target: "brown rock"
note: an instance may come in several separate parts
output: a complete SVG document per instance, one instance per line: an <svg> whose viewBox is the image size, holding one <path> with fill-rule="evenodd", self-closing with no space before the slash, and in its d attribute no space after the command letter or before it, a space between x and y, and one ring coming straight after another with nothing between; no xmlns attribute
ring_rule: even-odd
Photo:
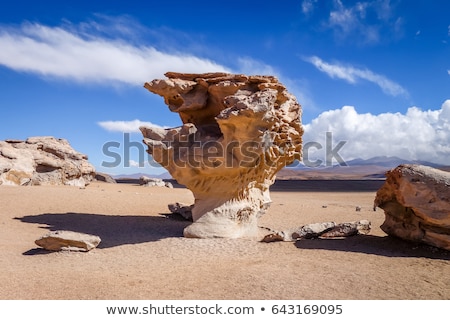
<svg viewBox="0 0 450 320"><path fill-rule="evenodd" d="M99 172L95 173L95 179L98 181L109 183L113 183L113 184L117 183L117 181L109 175L104 173L100 173Z"/></svg>
<svg viewBox="0 0 450 320"><path fill-rule="evenodd" d="M192 212L194 223L184 230L184 236L205 238L212 237L252 237L258 234L257 220L268 208L271 202L268 189L273 183L277 172L286 165L301 159L302 129L300 121L301 110L297 101L276 78L269 76L250 76L219 73L205 74L180 74L171 72L166 74L169 79L153 81L145 84L145 88L154 93L161 95L171 111L178 113L183 123L179 128L165 129L153 127L142 127L141 131L149 152L157 162L167 169L174 179L188 187L193 193L196 199Z"/></svg>
<svg viewBox="0 0 450 320"><path fill-rule="evenodd" d="M52 231L34 242L38 245L46 250L53 251L67 250L72 251L89 251L97 247L101 240L100 237L93 235L69 231Z"/></svg>
<svg viewBox="0 0 450 320"><path fill-rule="evenodd" d="M53 137L30 137L26 141L12 140L0 141L0 184L11 185L71 185L81 187L87 185L94 177L95 173L95 169L87 160L87 156L76 151L71 147L67 140L63 139L57 139Z"/></svg>
<svg viewBox="0 0 450 320"><path fill-rule="evenodd" d="M328 239L348 237L360 234L366 234L370 232L371 228L371 223L367 220L358 221L338 224L329 230L324 232L325 233L320 234L319 238L324 239Z"/></svg>
<svg viewBox="0 0 450 320"><path fill-rule="evenodd" d="M193 221L192 216L192 210L194 206L195 205L185 205L177 202L168 205L168 208L172 213L180 215L182 217L187 220L192 221Z"/></svg>
<svg viewBox="0 0 450 320"><path fill-rule="evenodd" d="M359 221L340 223L331 222L315 223L306 225L293 229L278 231L265 228L270 232L263 237L262 242L288 241L292 241L304 239L312 239L316 238L327 239L331 239L348 237L360 234L366 234L370 232L371 228L371 223L367 220L361 220Z"/></svg>
<svg viewBox="0 0 450 320"><path fill-rule="evenodd" d="M411 241L422 242L445 249L450 250L450 173L429 167L420 165L405 164L387 172L386 175L387 179L383 186L378 190L374 204L385 211L385 220L381 227L387 234Z"/></svg>

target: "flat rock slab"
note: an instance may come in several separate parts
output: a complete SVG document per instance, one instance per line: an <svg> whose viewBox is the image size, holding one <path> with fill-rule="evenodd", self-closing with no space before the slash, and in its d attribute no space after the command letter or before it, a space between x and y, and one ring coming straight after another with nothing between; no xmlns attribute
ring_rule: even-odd
<svg viewBox="0 0 450 320"><path fill-rule="evenodd" d="M280 231L276 231L268 229L269 233L260 241L264 242L287 241L296 241L304 239L312 239L316 238L325 239L332 239L343 238L361 234L368 234L371 229L371 222L367 220L361 220L359 221L340 223L331 222L315 223L306 225L293 229Z"/></svg>
<svg viewBox="0 0 450 320"><path fill-rule="evenodd" d="M47 250L52 251L59 251L63 250L74 251L82 251L86 252L91 250L98 246L101 241L100 237L93 235L69 231L60 230L58 231L53 231L36 240L35 243L39 246Z"/></svg>

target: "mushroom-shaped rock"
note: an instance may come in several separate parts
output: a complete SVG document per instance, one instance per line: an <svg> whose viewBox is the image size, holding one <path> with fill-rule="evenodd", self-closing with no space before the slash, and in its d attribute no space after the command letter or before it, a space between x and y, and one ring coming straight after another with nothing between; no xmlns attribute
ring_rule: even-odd
<svg viewBox="0 0 450 320"><path fill-rule="evenodd" d="M149 152L178 182L187 186L194 193L195 201L192 213L194 223L184 230L185 237L225 237L232 238L256 236L258 232L257 219L266 211L270 204L269 187L273 184L276 174L280 169L296 160L300 160L303 130L300 122L301 108L295 97L273 76L251 76L220 73L198 74L184 74L168 72L165 80L154 80L144 85L146 89L163 97L170 110L178 113L183 123L179 128L163 129L156 127L140 127Z"/></svg>

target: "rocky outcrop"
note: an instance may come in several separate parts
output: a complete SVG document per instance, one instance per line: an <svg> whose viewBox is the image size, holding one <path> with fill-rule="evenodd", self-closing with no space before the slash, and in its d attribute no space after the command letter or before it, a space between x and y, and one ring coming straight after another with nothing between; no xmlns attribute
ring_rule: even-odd
<svg viewBox="0 0 450 320"><path fill-rule="evenodd" d="M95 174L95 180L98 181L108 183L116 184L117 182L113 177L107 174L98 172L96 173Z"/></svg>
<svg viewBox="0 0 450 320"><path fill-rule="evenodd" d="M159 178L152 178L144 176L141 176L139 180L139 182L141 186L150 187L162 187L173 188L173 187L172 183L168 182L166 182L163 180Z"/></svg>
<svg viewBox="0 0 450 320"><path fill-rule="evenodd" d="M35 243L39 246L47 250L52 251L59 251L63 250L72 251L89 251L97 247L101 241L100 237L94 235L62 230L57 231L53 231L36 240Z"/></svg>
<svg viewBox="0 0 450 320"><path fill-rule="evenodd" d="M87 156L76 151L71 147L67 140L63 139L57 139L53 137L30 137L26 141L18 140L10 140L0 141L0 184L11 185L70 185L82 187L88 184L95 177L95 169L87 160Z"/></svg>
<svg viewBox="0 0 450 320"><path fill-rule="evenodd" d="M168 129L157 127L142 127L141 130L149 152L157 162L167 169L174 179L188 187L196 197L192 212L194 223L184 230L185 237L228 237L232 238L256 236L258 232L257 223L258 217L265 213L271 202L268 189L273 183L277 172L286 165L301 159L302 134L303 130L300 121L301 110L297 101L275 77L267 76L251 76L220 73L202 74L184 74L168 72L165 80L155 80L145 84L145 88L154 93L161 95L171 111L178 113L183 123L180 127Z"/></svg>
<svg viewBox="0 0 450 320"><path fill-rule="evenodd" d="M378 190L374 204L384 210L385 220L381 227L387 234L411 241L424 243L445 249L450 250L450 173L426 166L405 164L387 172L385 184Z"/></svg>

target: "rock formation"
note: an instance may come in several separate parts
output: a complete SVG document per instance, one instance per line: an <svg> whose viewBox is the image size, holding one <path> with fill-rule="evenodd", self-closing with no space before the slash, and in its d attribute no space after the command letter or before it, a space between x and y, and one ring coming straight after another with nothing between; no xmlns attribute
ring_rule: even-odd
<svg viewBox="0 0 450 320"><path fill-rule="evenodd" d="M113 177L109 175L104 173L96 172L95 176L95 180L98 181L108 183L116 184L117 182Z"/></svg>
<svg viewBox="0 0 450 320"><path fill-rule="evenodd" d="M280 169L296 160L300 160L303 130L300 121L301 109L297 101L275 77L267 76L251 76L220 73L202 74L183 74L170 72L165 74L168 79L154 81L145 84L146 89L163 97L170 110L178 113L183 123L180 127L169 129L162 129L158 127L142 127L141 130L149 152L178 182L187 186L196 197L192 212L194 223L184 230L185 237L252 237L258 234L257 220L270 206L269 186L274 183L275 175Z"/></svg>
<svg viewBox="0 0 450 320"><path fill-rule="evenodd" d="M180 215L183 219L190 221L193 221L192 216L192 210L194 206L195 205L187 205L176 202L168 205L168 208L171 213Z"/></svg>
<svg viewBox="0 0 450 320"><path fill-rule="evenodd" d="M450 173L426 166L405 164L385 173L387 178L383 186L378 190L374 204L385 211L385 220L381 227L387 234L408 240L425 243L445 249L450 250Z"/></svg>
<svg viewBox="0 0 450 320"><path fill-rule="evenodd" d="M0 141L0 184L11 185L70 185L82 187L88 184L95 177L95 169L87 160L87 156L76 151L71 147L67 140L50 137L30 137L26 141L18 140L12 140Z"/></svg>
<svg viewBox="0 0 450 320"><path fill-rule="evenodd" d="M328 222L308 224L294 229L279 231L270 230L261 241L265 242L286 241L292 241L317 238L324 239L332 239L343 238L361 234L368 234L371 229L371 223L367 220L362 220L358 221L348 222L342 223Z"/></svg>
<svg viewBox="0 0 450 320"><path fill-rule="evenodd" d="M158 187L162 187L173 188L173 187L172 183L168 182L166 182L163 180L159 178L152 178L144 176L141 176L139 180L139 182L141 186L150 187L154 187L154 186Z"/></svg>
<svg viewBox="0 0 450 320"><path fill-rule="evenodd" d="M53 231L36 240L35 243L39 246L47 250L52 251L68 250L69 251L89 251L97 247L101 241L100 237L93 235L69 231L61 230L59 231Z"/></svg>

